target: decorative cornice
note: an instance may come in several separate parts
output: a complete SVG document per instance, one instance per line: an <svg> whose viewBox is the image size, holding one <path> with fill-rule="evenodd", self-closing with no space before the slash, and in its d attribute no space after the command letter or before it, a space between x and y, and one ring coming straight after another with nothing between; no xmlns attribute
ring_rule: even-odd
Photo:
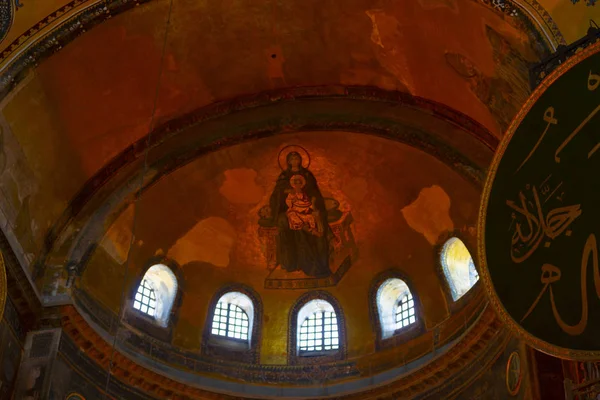
<svg viewBox="0 0 600 400"><path fill-rule="evenodd" d="M394 381L379 387L351 394L332 397L339 400L415 398L425 398L434 393L448 390L448 382L453 382L451 390L455 391L465 387L484 371L490 360L503 350L508 340L508 334L492 309L488 307L468 332L462 336L456 345L421 368ZM174 399L200 400L218 398L223 400L247 398L241 395L233 396L216 393L184 384L148 370L117 351L113 358L112 377L123 384L132 386L158 398L169 396ZM64 331L74 342L78 349L94 362L98 367L107 371L112 351L111 346L94 331L71 305L62 308L62 324ZM280 378L284 370L293 370L305 379L307 383L315 383L308 371L309 366L262 366L267 368L261 374L264 380L250 381L259 385L268 382L281 384ZM313 367L325 372L332 366L326 364ZM293 384L303 384L299 381Z"/></svg>
<svg viewBox="0 0 600 400"><path fill-rule="evenodd" d="M75 289L73 295L74 302L79 313L109 342L113 341L110 336L118 336L117 348L142 365L162 371L171 376L179 376L179 371L186 372L187 376L179 377L180 381L193 383L195 379L192 374L215 376L215 387L219 387L218 381L224 379L239 382L250 382L263 385L290 384L297 386L311 385L315 382L325 382L334 385L348 379L359 379L365 376L373 376L393 368L401 369L404 374L419 367L431 351L449 346L475 324L486 304L482 296L477 297L473 302L439 325L395 349L385 349L389 353L376 356L368 355L347 361L330 360L326 363L313 366L294 366L257 364L242 360L225 357L212 357L198 351L182 349L172 344L150 337L147 332L130 330L125 324L118 330L119 320L117 315L109 310L82 290Z"/></svg>
<svg viewBox="0 0 600 400"><path fill-rule="evenodd" d="M531 10L539 16L553 37L553 48L554 48L560 45L566 45L567 43L564 37L548 11L536 0L507 0L513 2L517 6L525 10ZM528 13L524 15L534 23L539 22L534 15ZM546 40L546 35L542 31L542 37Z"/></svg>
<svg viewBox="0 0 600 400"><path fill-rule="evenodd" d="M0 42L2 42L8 33L13 22L14 16L14 5L13 0L0 0Z"/></svg>
<svg viewBox="0 0 600 400"><path fill-rule="evenodd" d="M489 7L498 13L508 17L516 17L518 13L530 23L530 28L533 28L547 46L554 51L556 50L559 45L566 45L566 41L560 31L558 27L546 9L539 4L537 0L474 0Z"/></svg>
<svg viewBox="0 0 600 400"><path fill-rule="evenodd" d="M73 0L58 9L37 22L23 33L16 38L8 45L4 49L0 54L0 66L13 54L22 49L26 49L30 45L32 39L39 39L35 37L43 34L45 29L54 29L56 23L69 12L78 8L82 8L78 11L81 11L86 3L102 2L102 0ZM12 3L19 0L0 0L3 3ZM13 8L11 17L14 18L14 8ZM1 13L0 16L4 17Z"/></svg>
<svg viewBox="0 0 600 400"><path fill-rule="evenodd" d="M56 52L87 30L120 13L152 0L73 0L46 17L33 26L7 46L0 56L1 71L0 76L0 99L4 98L26 75L30 68L35 67L42 61Z"/></svg>
<svg viewBox="0 0 600 400"><path fill-rule="evenodd" d="M77 291L74 298L76 306L88 315L98 327L113 336L118 334L120 345L128 351L166 366L170 365L173 371L180 370L198 374L208 374L231 380L242 382L259 382L263 384L286 384L307 385L318 380L337 381L360 375L355 362L343 361L335 362L330 359L329 363L312 366L265 365L252 362L243 362L218 358L198 352L184 350L163 341L132 331L117 331L114 321L118 321L117 316L106 309L82 291ZM113 332L107 331L112 328Z"/></svg>

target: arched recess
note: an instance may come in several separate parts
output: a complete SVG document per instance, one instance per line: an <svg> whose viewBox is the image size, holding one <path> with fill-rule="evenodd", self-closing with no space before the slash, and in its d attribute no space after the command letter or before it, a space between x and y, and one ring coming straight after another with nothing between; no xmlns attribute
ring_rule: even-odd
<svg viewBox="0 0 600 400"><path fill-rule="evenodd" d="M342 360L346 358L347 350L347 341L346 324L343 310L335 297L326 291L312 291L304 294L297 300L290 311L288 325L288 364L292 365L321 363ZM300 346L300 329L305 319L310 317L313 311L331 312L335 313L335 321L337 324L337 331L338 345L335 349L310 352L301 351ZM314 303L315 307L307 310L306 306Z"/></svg>
<svg viewBox="0 0 600 400"><path fill-rule="evenodd" d="M454 231L442 236L438 242L436 249L436 263L438 275L442 282L450 310L456 310L460 308L476 295L478 292L479 275L474 260L472 249L469 244L469 239L459 231Z"/></svg>
<svg viewBox="0 0 600 400"><path fill-rule="evenodd" d="M224 360L258 364L260 355L261 335L263 319L263 306L262 301L258 293L250 287L242 284L231 284L223 287L214 294L208 306L207 317L204 325L202 341L202 354L208 356L214 356ZM249 328L248 341L232 340L226 336L217 335L213 334L213 324L218 303L223 300L240 308L247 314L249 322ZM248 300L251 304L252 311L250 313Z"/></svg>
<svg viewBox="0 0 600 400"><path fill-rule="evenodd" d="M163 264L155 264L147 270L137 288L133 303L133 309L148 317L153 318L157 325L164 327L168 325L170 314L177 291L178 285L177 279L171 269Z"/></svg>
<svg viewBox="0 0 600 400"><path fill-rule="evenodd" d="M128 290L122 313L123 321L131 327L160 340L170 342L172 335L172 327L176 325L180 305L185 284L180 267L175 261L162 257L154 257L147 262L141 272L136 276ZM154 292L154 313L148 313L149 307L143 305L150 302L152 298L151 292Z"/></svg>
<svg viewBox="0 0 600 400"><path fill-rule="evenodd" d="M396 346L416 337L424 332L424 320L419 295L408 276L397 269L394 268L384 271L374 278L371 284L369 292L369 299L371 322L376 335L376 348L379 349L387 348ZM415 313L407 315L409 319L409 324L405 326L401 326L395 323L396 303L404 298L408 291L410 295ZM410 319L414 314L414 323Z"/></svg>
<svg viewBox="0 0 600 400"><path fill-rule="evenodd" d="M147 159L148 167L143 186L144 190L164 176L203 155L219 149L252 140L286 133L308 131L344 131L374 135L409 145L431 155L447 165L477 187L481 186L485 176L485 169L491 160L498 141L490 132L472 119L441 104L401 92L392 92L370 87L325 86L292 88L242 97L206 107L160 126L150 135L151 141L146 137L129 147L91 178L70 203L65 212L50 229L34 268L35 275L41 274L49 256L66 258L69 265L76 265L80 275L95 245L104 234L105 228L134 201L143 169L146 147L150 146Z"/></svg>

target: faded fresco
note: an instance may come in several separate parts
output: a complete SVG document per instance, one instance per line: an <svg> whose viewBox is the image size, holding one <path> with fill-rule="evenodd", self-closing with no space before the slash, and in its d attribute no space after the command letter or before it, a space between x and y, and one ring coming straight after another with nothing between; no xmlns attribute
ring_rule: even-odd
<svg viewBox="0 0 600 400"><path fill-rule="evenodd" d="M32 206L35 206L36 197L39 193L40 189L33 172L29 166L27 160L17 139L13 134L6 120L0 114L0 192L2 196L0 211L0 223L4 229L15 235L27 260L31 261L39 247L40 235L40 228L39 223L32 212ZM12 242L13 246L17 243Z"/></svg>
<svg viewBox="0 0 600 400"><path fill-rule="evenodd" d="M57 192L58 186L52 182L41 179L36 167L41 168L39 163L45 157L51 160L53 165L61 164L61 160L52 154L53 147L49 145L45 155L36 156L32 161L31 154L27 154L26 149L12 131L10 125L0 112L0 225L4 233L9 239L11 245L18 259L25 266L31 268L36 257L41 249L47 230L67 205L67 201L60 201L60 196ZM45 272L45 283L41 290L44 303L57 300L68 301L68 291L65 287L67 276L63 265L47 265ZM60 169L69 167L63 165ZM50 167L51 163L45 166Z"/></svg>
<svg viewBox="0 0 600 400"><path fill-rule="evenodd" d="M470 91L476 96L478 100L488 108L490 112L494 114L502 132L507 129L511 121L530 94L528 75L528 69L531 64L531 59L527 59L525 54L521 53L514 45L495 29L486 25L486 36L493 50L493 55L496 68L492 75L483 73L473 61L464 54L452 52L445 52L446 63L460 76L468 83Z"/></svg>

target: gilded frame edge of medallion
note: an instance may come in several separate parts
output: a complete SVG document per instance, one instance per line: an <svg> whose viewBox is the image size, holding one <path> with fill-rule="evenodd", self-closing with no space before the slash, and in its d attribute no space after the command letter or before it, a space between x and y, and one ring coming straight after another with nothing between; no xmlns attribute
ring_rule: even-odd
<svg viewBox="0 0 600 400"><path fill-rule="evenodd" d="M0 250L0 321L4 315L4 311L6 304L8 292L7 291L7 282L6 269L5 265L4 256Z"/></svg>
<svg viewBox="0 0 600 400"><path fill-rule="evenodd" d="M534 348L547 354L564 359L582 361L591 361L600 359L600 350L577 350L553 345L532 335L521 326L510 316L497 296L490 278L488 270L485 241L485 229L487 209L491 190L500 163L508 146L521 123L533 106L552 84L565 74L573 67L593 55L600 52L600 42L597 42L571 57L544 79L526 101L512 121L501 141L490 165L483 188L478 215L477 230L477 256L481 270L480 273L485 291L492 306L509 331L517 336Z"/></svg>
<svg viewBox="0 0 600 400"><path fill-rule="evenodd" d="M66 395L65 400L86 400L85 397L78 392L72 391L71 391Z"/></svg>

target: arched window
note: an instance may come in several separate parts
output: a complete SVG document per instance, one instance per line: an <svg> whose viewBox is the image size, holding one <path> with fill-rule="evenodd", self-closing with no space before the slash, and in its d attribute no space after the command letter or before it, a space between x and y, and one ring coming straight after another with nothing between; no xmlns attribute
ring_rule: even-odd
<svg viewBox="0 0 600 400"><path fill-rule="evenodd" d="M162 264L156 264L148 269L144 275L139 285L133 301L133 308L146 315L154 319L159 326L166 327L168 323L169 317L177 291L177 280L173 272L166 266Z"/></svg>
<svg viewBox="0 0 600 400"><path fill-rule="evenodd" d="M389 278L380 285L377 291L377 307L381 328L381 334L383 339L393 336L396 332L413 324L417 321L415 306L415 302L409 288L405 282L398 278Z"/></svg>
<svg viewBox="0 0 600 400"><path fill-rule="evenodd" d="M306 303L298 312L297 323L299 327L297 334L297 349L299 355L310 355L310 353L325 352L339 349L340 344L339 339L339 334L338 319L335 311L332 305L327 301L320 299L315 299Z"/></svg>
<svg viewBox="0 0 600 400"><path fill-rule="evenodd" d="M211 334L239 340L250 343L254 317L254 308L252 300L245 294L238 292L229 292L220 297L215 307L211 329Z"/></svg>
<svg viewBox="0 0 600 400"><path fill-rule="evenodd" d="M444 274L448 283L453 300L456 301L471 289L479 279L479 276L476 269L471 255L465 245L460 239L454 237L447 240L442 249L441 256L441 263Z"/></svg>
<svg viewBox="0 0 600 400"><path fill-rule="evenodd" d="M238 284L230 284L218 290L214 295L207 307L206 322L204 326L201 352L206 357L212 357L221 360L236 362L256 364L260 363L260 347L262 312L263 306L259 295L250 287Z"/></svg>

